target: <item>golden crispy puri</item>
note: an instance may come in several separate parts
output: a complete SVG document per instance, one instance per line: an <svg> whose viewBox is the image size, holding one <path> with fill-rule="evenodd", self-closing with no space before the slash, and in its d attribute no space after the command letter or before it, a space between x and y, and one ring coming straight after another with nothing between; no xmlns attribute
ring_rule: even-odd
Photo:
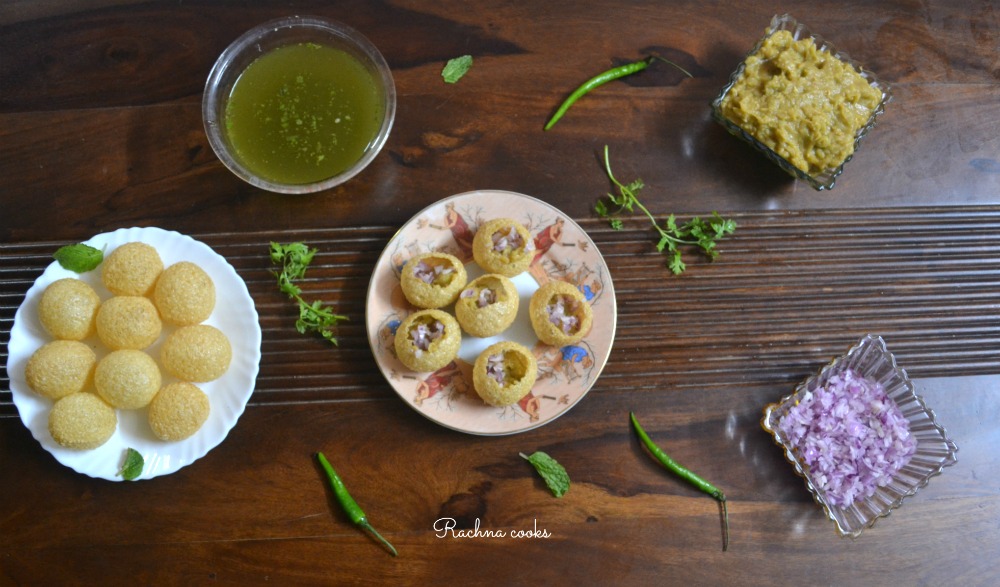
<svg viewBox="0 0 1000 587"><path fill-rule="evenodd" d="M128 349L112 351L98 363L94 375L94 382L98 395L112 407L124 409L137 409L147 406L160 388L162 383L162 376L156 361L143 351Z"/></svg>
<svg viewBox="0 0 1000 587"><path fill-rule="evenodd" d="M534 258L535 250L534 242L528 230L518 222L509 218L498 218L486 222L479 226L473 240L473 255L477 264L489 273L495 273L510 277L516 276L528 268Z"/></svg>
<svg viewBox="0 0 1000 587"><path fill-rule="evenodd" d="M203 322L210 316L215 306L216 298L215 286L210 276L200 267L194 263L183 261L170 266L164 270L156 282L153 293L153 300L163 320L171 324L180 325L191 325Z"/></svg>
<svg viewBox="0 0 1000 587"><path fill-rule="evenodd" d="M98 310L95 321L98 337L111 350L134 349L138 350L146 348L158 339L162 330L162 322L154 305L148 298L140 296L114 296L103 302Z"/></svg>
<svg viewBox="0 0 1000 587"><path fill-rule="evenodd" d="M461 344L461 329L456 319L444 311L433 309L419 311L409 315L399 326L395 334L394 345L397 356L406 367L414 371L423 372L433 371L445 366L456 357Z"/></svg>
<svg viewBox="0 0 1000 587"><path fill-rule="evenodd" d="M56 402L49 414L48 427L50 434L57 443L67 448L84 450L97 448L105 443L114 433L117 427L117 416L115 410L96 395L84 392L63 397Z"/></svg>
<svg viewBox="0 0 1000 587"><path fill-rule="evenodd" d="M462 328L472 336L481 337L495 336L507 329L515 320L519 305L519 295L515 285L510 279L498 274L486 274L474 280L463 289L455 306L455 315Z"/></svg>
<svg viewBox="0 0 1000 587"><path fill-rule="evenodd" d="M190 437L200 429L210 415L210 403L206 394L195 385L185 382L176 382L164 386L155 396L149 406L148 415L148 423L154 435L162 441L178 441Z"/></svg>
<svg viewBox="0 0 1000 587"><path fill-rule="evenodd" d="M39 301L38 312L39 319L44 329L56 339L71 340L81 340L93 333L95 317L101 302L100 298L91 286L81 280L73 278L66 278L55 281L46 288Z"/></svg>
<svg viewBox="0 0 1000 587"><path fill-rule="evenodd" d="M500 407L512 405L529 393L537 378L537 361L529 349L513 341L502 341L490 346L479 355L473 367L473 385L478 395L489 405Z"/></svg>
<svg viewBox="0 0 1000 587"><path fill-rule="evenodd" d="M95 352L87 345L78 341L57 340L48 343L39 348L29 359L25 369L25 376L28 384L36 393L54 400L82 391L91 380L97 360Z"/></svg>
<svg viewBox="0 0 1000 587"><path fill-rule="evenodd" d="M535 291L529 303L529 312L532 325L536 335L544 343L560 347L578 342L589 332L592 325L593 312L583 293L572 284L561 281L550 281Z"/></svg>
<svg viewBox="0 0 1000 587"><path fill-rule="evenodd" d="M207 382L221 377L229 367L232 357L232 348L227 336L212 325L200 324L179 328L166 338L162 347L160 357L164 368L167 372L184 381L193 382Z"/></svg>
<svg viewBox="0 0 1000 587"><path fill-rule="evenodd" d="M405 265L400 276L401 288L408 301L416 307L428 309L441 308L454 302L467 281L467 274L463 264L459 259L447 253L433 252L414 256Z"/></svg>
<svg viewBox="0 0 1000 587"><path fill-rule="evenodd" d="M155 248L145 243L137 242L123 244L110 253L103 261L101 271L102 282L109 291L116 295L142 296L150 293L158 277L163 270L163 263Z"/></svg>

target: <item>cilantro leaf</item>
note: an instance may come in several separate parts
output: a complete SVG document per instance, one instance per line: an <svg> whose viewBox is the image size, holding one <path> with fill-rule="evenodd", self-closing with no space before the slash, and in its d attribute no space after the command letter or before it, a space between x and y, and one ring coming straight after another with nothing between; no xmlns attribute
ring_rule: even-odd
<svg viewBox="0 0 1000 587"><path fill-rule="evenodd" d="M300 334L315 333L333 344L337 344L334 328L340 321L349 320L346 316L337 314L321 301L306 302L302 297L302 290L293 280L303 278L317 251L302 243L283 244L272 242L270 246L270 258L272 263L281 267L281 271L276 273L279 290L299 304L299 316L295 324L296 329Z"/></svg>
<svg viewBox="0 0 1000 587"><path fill-rule="evenodd" d="M521 457L529 461L534 467L555 497L560 498L570 489L570 479L564 467L546 453L541 451L537 451L529 456L523 453L519 453Z"/></svg>
<svg viewBox="0 0 1000 587"><path fill-rule="evenodd" d="M79 274L94 270L103 260L103 251L88 245L81 243L80 244L68 245L59 248L53 255L54 259L65 269Z"/></svg>
<svg viewBox="0 0 1000 587"><path fill-rule="evenodd" d="M674 214L670 214L661 228L654 216L638 199L638 192L646 186L640 178L627 184L620 183L612 173L607 146L604 148L604 163L607 176L617 189L618 193L607 193L607 200L618 208L611 212L604 200L599 200L595 208L599 216L608 220L612 227L617 230L622 228L622 221L616 216L623 213L631 213L636 207L648 217L659 236L656 246L657 251L668 255L667 267L677 276L685 271L686 266L682 259L681 246L691 246L700 248L709 259L713 260L718 257L717 241L735 232L737 226L734 220L724 218L715 211L707 221L697 216L685 223L679 224Z"/></svg>
<svg viewBox="0 0 1000 587"><path fill-rule="evenodd" d="M462 78L471 68L473 64L473 59L471 55L463 55L463 56L451 59L445 65L441 73L442 77L446 83L454 84Z"/></svg>
<svg viewBox="0 0 1000 587"><path fill-rule="evenodd" d="M123 458L122 464L118 473L122 478L129 481L137 479L142 474L144 466L144 459L141 453L132 448L128 448Z"/></svg>

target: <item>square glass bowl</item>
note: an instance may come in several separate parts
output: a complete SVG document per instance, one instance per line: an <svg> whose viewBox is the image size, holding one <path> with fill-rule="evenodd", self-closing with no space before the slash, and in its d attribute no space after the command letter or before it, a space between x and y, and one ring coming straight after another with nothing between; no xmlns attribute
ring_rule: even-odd
<svg viewBox="0 0 1000 587"><path fill-rule="evenodd" d="M883 113L886 104L892 100L891 88L844 53L839 51L829 42L811 31L788 14L774 16L765 33L732 74L729 81L712 103L713 118L718 122L731 134L751 145L789 174L806 182L818 191L833 189L836 180L842 173L847 162L851 160L858 149L861 139L875 126L877 117ZM882 98L865 125L854 135L854 152L836 167L815 175L811 175L793 165L780 155L724 116L721 106L724 99L743 74L746 67L746 58L759 51L765 40L775 33L784 30L790 31L795 40L811 38L819 49L826 52L855 69L872 87L881 92Z"/></svg>
<svg viewBox="0 0 1000 587"><path fill-rule="evenodd" d="M783 450L786 458L804 480L808 489L842 536L858 537L864 529L873 526L880 517L888 516L905 498L913 495L946 467L957 462L957 447L937 421L933 412L915 392L912 384L905 371L899 367L880 336L866 335L843 356L837 358L797 386L793 393L766 407L761 424ZM907 465L900 469L887 485L877 488L872 497L857 500L845 509L829 503L814 483L808 466L798 452L792 448L778 427L780 421L805 393L826 385L831 376L841 373L850 368L866 379L880 383L888 396L896 403L909 425L910 434L917 440L916 451Z"/></svg>

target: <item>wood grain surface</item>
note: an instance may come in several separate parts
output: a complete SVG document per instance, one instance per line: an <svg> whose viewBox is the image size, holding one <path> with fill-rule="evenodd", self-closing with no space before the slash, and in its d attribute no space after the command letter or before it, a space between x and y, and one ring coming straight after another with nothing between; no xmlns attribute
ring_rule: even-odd
<svg viewBox="0 0 1000 587"><path fill-rule="evenodd" d="M1000 395L1000 9L991 1L643 2L139 2L127 0L16 0L0 4L0 357L5 362L15 311L57 247L126 226L156 226L189 234L223 254L249 286L263 329L261 370L247 410L221 446L175 474L133 484L91 479L62 466L35 441L16 415L6 371L0 372L0 584L497 584L996 585L1000 544ZM487 188L527 193L560 208L589 232L610 267L619 306L613 355L591 392L566 415L534 431L485 439L447 430L422 417L395 394L375 365L364 327L365 296L374 263L395 231L425 206L452 194ZM201 124L201 96L208 72L219 53L242 32L268 19L310 13L346 22L374 41L390 63L399 96L395 127L382 153L367 170L339 188L309 196L271 195L241 182L217 160ZM761 411L866 333L881 334L960 448L959 462L856 540L841 539L760 424ZM712 121L709 105L775 13L788 11L891 84L895 98L831 192L818 192L790 178ZM593 205L610 187L599 158L606 144L620 180L644 179L643 201L659 218L721 213L740 224L714 263L689 253L685 275L671 276L647 221L635 216L618 232L593 215ZM295 332L296 308L277 289L266 252L270 241L309 243L320 250L303 288L352 318L338 330L339 348ZM722 553L718 504L659 469L629 433L629 410L673 456L723 489L728 497L733 539ZM671 58L694 74L691 79L661 65L588 94L548 133L541 126L570 90L599 71L652 52ZM401 552L395 560L350 524L333 500L311 455L319 449L328 456L370 518ZM568 469L573 488L556 500L518 452L547 451ZM548 538L438 538L434 524L451 517L462 530L546 530ZM462 53L475 56L474 68L456 85L441 81L443 62Z"/></svg>

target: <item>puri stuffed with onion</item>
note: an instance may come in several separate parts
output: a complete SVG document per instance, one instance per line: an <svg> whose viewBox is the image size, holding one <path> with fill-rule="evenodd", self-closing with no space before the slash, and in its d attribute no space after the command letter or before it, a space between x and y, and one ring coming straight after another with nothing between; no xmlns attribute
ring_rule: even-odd
<svg viewBox="0 0 1000 587"><path fill-rule="evenodd" d="M453 255L441 252L431 252L414 256L404 265L400 278L402 291L409 302L418 308L431 309L441 308L454 302L467 282L467 274L463 263Z"/></svg>
<svg viewBox="0 0 1000 587"><path fill-rule="evenodd" d="M480 337L488 337L498 335L509 327L516 318L519 305L519 295L515 285L509 278L498 274L486 274L474 280L463 289L455 306L455 315L463 330L473 336Z"/></svg>
<svg viewBox="0 0 1000 587"><path fill-rule="evenodd" d="M457 356L461 343L461 329L456 319L446 312L435 309L427 309L410 314L397 328L394 339L394 348L399 359L408 369L419 372L431 372L445 366Z"/></svg>
<svg viewBox="0 0 1000 587"><path fill-rule="evenodd" d="M473 240L473 256L477 264L488 272L513 277L525 271L532 262L536 250L533 239L527 229L521 223L509 218L498 218L486 222L479 226Z"/></svg>
<svg viewBox="0 0 1000 587"><path fill-rule="evenodd" d="M512 405L529 393L537 378L537 361L529 349L513 341L502 341L490 346L482 352L476 360L473 369L473 381L474 389L484 402L492 406L501 407Z"/></svg>
<svg viewBox="0 0 1000 587"><path fill-rule="evenodd" d="M529 312L532 325L536 335L545 344L560 347L579 342L591 329L593 312L583 293L575 286L567 282L557 280L546 283L533 294L529 304Z"/></svg>

